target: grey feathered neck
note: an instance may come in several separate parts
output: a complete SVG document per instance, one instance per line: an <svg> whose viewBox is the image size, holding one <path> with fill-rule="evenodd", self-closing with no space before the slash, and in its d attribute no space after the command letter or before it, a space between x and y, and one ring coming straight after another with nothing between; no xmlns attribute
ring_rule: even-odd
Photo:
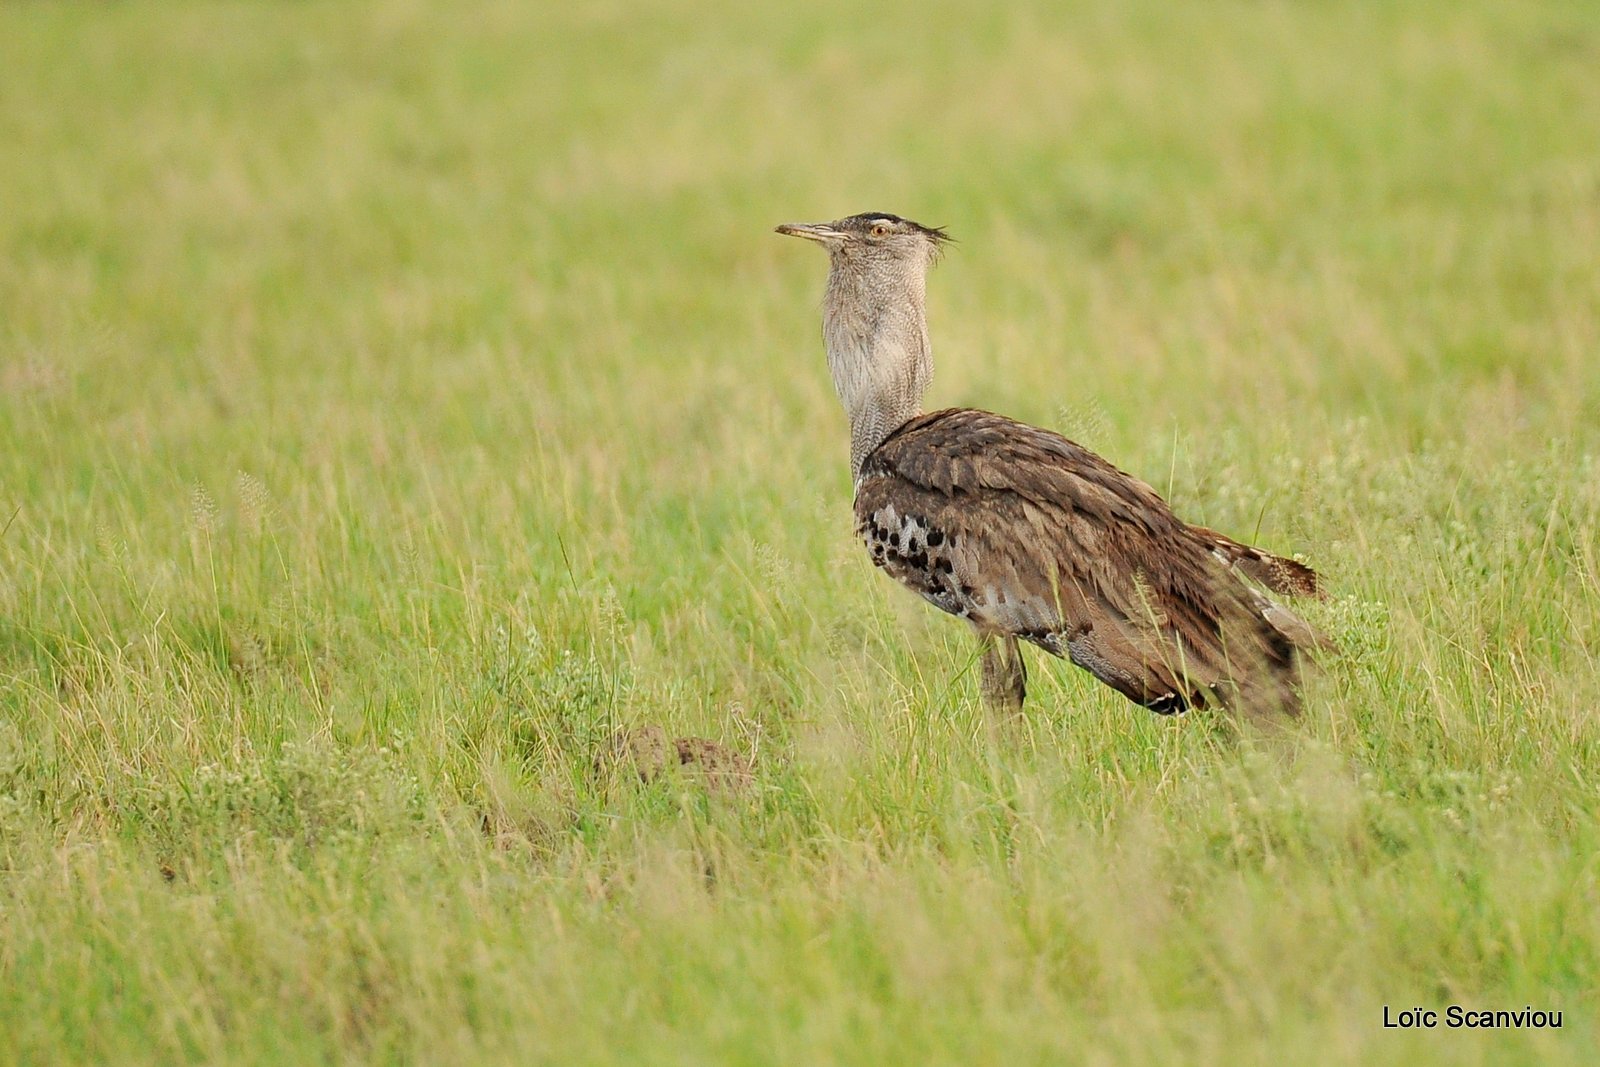
<svg viewBox="0 0 1600 1067"><path fill-rule="evenodd" d="M823 335L831 377L851 424L851 477L858 477L864 459L898 428L920 413L922 397L932 380L933 364L925 314L926 258L861 255L857 249L833 250L823 306Z"/></svg>

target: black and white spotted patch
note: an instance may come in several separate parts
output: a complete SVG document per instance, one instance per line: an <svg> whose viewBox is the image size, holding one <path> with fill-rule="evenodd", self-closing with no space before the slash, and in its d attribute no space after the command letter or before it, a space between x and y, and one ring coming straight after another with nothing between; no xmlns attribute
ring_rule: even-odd
<svg viewBox="0 0 1600 1067"><path fill-rule="evenodd" d="M875 564L942 610L964 618L971 617L974 590L962 586L955 575L954 538L919 515L902 514L891 503L868 515L857 530Z"/></svg>

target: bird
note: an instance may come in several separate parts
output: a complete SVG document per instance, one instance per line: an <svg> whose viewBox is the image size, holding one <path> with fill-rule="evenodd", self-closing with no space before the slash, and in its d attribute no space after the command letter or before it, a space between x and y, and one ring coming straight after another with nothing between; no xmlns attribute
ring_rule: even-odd
<svg viewBox="0 0 1600 1067"><path fill-rule="evenodd" d="M775 232L818 243L830 256L821 319L828 370L849 422L855 529L876 566L939 609L967 621L979 637L980 694L989 708L1019 714L1027 696L1023 642L1070 661L1136 704L1164 716L1213 705L1252 719L1278 719L1298 713L1305 657L1328 646L1327 638L1275 597L1325 597L1322 579L1312 568L1179 519L1154 488L1063 435L984 410L957 407L924 413L921 405L934 373L926 314L926 277L952 239L946 231L889 213L866 212L823 223L783 223Z"/></svg>

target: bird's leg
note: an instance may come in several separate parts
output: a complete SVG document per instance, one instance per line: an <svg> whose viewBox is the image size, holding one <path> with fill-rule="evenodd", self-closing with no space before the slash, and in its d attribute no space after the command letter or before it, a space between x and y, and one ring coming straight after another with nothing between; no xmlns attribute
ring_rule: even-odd
<svg viewBox="0 0 1600 1067"><path fill-rule="evenodd" d="M1015 637L1008 636L998 637L986 635L982 638L981 675L980 691L985 702L991 709L1013 715L1021 714L1025 695L1026 672L1021 650Z"/></svg>

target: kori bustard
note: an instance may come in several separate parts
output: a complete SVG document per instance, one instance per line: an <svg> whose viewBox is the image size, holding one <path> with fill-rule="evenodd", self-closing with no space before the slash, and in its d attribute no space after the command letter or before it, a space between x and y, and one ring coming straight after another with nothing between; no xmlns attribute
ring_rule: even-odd
<svg viewBox="0 0 1600 1067"><path fill-rule="evenodd" d="M1215 702L1252 716L1297 711L1300 658L1325 640L1299 617L1266 594L1320 596L1319 577L1310 568L1181 521L1150 486L1059 434L978 409L920 410L933 370L925 312L925 277L949 238L944 231L887 213L864 213L829 222L781 225L776 232L819 243L831 258L823 305L823 335L829 371L849 419L856 528L877 566L940 609L969 621L981 638L981 693L992 706L1018 711L1025 697L1026 672L1018 642L1025 641L1074 663L1136 703L1164 715Z"/></svg>

